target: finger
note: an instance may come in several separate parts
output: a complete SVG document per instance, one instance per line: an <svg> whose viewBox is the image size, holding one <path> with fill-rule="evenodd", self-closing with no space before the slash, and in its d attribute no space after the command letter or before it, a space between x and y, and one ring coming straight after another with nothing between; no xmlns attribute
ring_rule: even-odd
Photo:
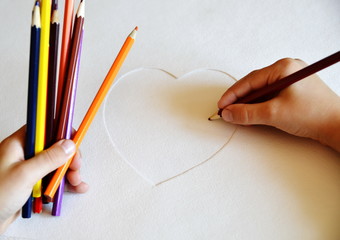
<svg viewBox="0 0 340 240"><path fill-rule="evenodd" d="M46 175L62 165L72 156L75 152L76 147L73 141L69 140L62 140L54 144L49 149L45 150L38 154L34 157L22 163L21 166L27 174L25 174L26 180L32 182L33 184Z"/></svg>
<svg viewBox="0 0 340 240"><path fill-rule="evenodd" d="M25 132L26 127L24 126L18 130L11 135L9 136L0 143L2 149L6 149L7 150L2 153L2 157L0 163L1 168L4 169L9 166L21 160L24 160L24 150Z"/></svg>
<svg viewBox="0 0 340 240"><path fill-rule="evenodd" d="M69 170L67 173L67 179L70 185L71 184L72 186L76 186L78 185L82 182L81 177L79 171L77 171Z"/></svg>
<svg viewBox="0 0 340 240"><path fill-rule="evenodd" d="M221 109L235 102L240 98L255 90L259 89L269 84L269 79L272 69L271 71L272 66L259 70L256 70L250 73L241 79L232 86L225 92L221 98L218 103L218 107Z"/></svg>
<svg viewBox="0 0 340 240"><path fill-rule="evenodd" d="M23 147L24 145L25 137L26 125L23 126L15 132L9 136L1 142L0 142L2 145L2 142L8 139L14 139L21 143Z"/></svg>
<svg viewBox="0 0 340 240"><path fill-rule="evenodd" d="M79 170L81 167L81 160L82 158L81 153L78 149L76 153L77 154L75 154L69 167L69 170Z"/></svg>
<svg viewBox="0 0 340 240"><path fill-rule="evenodd" d="M264 87L271 84L276 81L300 69L304 66L304 62L288 58L280 60L269 66L262 69L253 71L241 79L227 90L220 99L218 103L218 108L222 109L231 104L235 102L240 98L245 96L249 93L256 90Z"/></svg>
<svg viewBox="0 0 340 240"><path fill-rule="evenodd" d="M276 112L277 107L275 107L275 101L269 101L265 103L253 104L234 104L227 107L222 111L222 118L227 122L244 125L271 125L271 124L277 113Z"/></svg>
<svg viewBox="0 0 340 240"><path fill-rule="evenodd" d="M69 192L80 193L84 193L88 191L89 187L87 183L83 182L82 181L79 185L75 186L70 185L66 185L66 190Z"/></svg>

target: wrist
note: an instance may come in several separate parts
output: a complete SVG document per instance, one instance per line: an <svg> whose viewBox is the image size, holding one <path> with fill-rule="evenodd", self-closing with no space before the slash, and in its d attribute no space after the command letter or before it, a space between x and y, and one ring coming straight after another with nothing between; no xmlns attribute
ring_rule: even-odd
<svg viewBox="0 0 340 240"><path fill-rule="evenodd" d="M10 217L5 220L2 220L0 217L0 235L4 234L7 229L14 220L20 215L20 211L17 212L17 213Z"/></svg>
<svg viewBox="0 0 340 240"><path fill-rule="evenodd" d="M1 220L0 223L0 235L4 234L10 224L10 222L8 218L7 220L2 222Z"/></svg>

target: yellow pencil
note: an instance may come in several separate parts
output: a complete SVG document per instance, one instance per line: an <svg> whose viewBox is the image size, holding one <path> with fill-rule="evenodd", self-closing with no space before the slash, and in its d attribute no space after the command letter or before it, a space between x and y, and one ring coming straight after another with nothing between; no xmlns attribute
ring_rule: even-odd
<svg viewBox="0 0 340 240"><path fill-rule="evenodd" d="M35 150L35 154L37 154L44 150L45 129L46 107L47 89L48 67L49 38L50 27L51 7L51 0L42 0L41 2L42 6L41 11L41 36L40 43L39 66L38 82L37 103L37 108L36 129ZM41 197L41 179L35 185L33 189L33 197L36 198Z"/></svg>

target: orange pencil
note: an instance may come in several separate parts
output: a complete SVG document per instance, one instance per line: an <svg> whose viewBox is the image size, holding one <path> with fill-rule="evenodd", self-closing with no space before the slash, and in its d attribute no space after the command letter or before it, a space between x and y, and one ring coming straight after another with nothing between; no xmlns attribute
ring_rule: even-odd
<svg viewBox="0 0 340 240"><path fill-rule="evenodd" d="M65 78L69 56L71 40L72 28L73 19L74 11L74 0L65 0L64 14L63 27L62 40L60 56L59 71L59 75L58 86L56 104L56 118L57 120L60 113L61 106L61 102L63 98L63 93Z"/></svg>
<svg viewBox="0 0 340 240"><path fill-rule="evenodd" d="M100 88L97 93L80 126L73 139L78 149L85 135L95 116L107 94L112 84L128 54L135 40L138 29L138 27L136 27L127 38L122 47L110 69ZM53 198L56 191L70 164L71 164L73 157L69 161L61 167L57 169L46 190L44 193L45 196L49 198Z"/></svg>

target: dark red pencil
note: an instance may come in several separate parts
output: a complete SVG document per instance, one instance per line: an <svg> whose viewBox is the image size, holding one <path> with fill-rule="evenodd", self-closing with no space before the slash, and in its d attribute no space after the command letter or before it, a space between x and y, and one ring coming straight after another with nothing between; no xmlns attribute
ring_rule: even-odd
<svg viewBox="0 0 340 240"><path fill-rule="evenodd" d="M55 124L55 117L56 91L57 72L58 58L59 33L60 26L58 8L58 0L54 0L52 3L52 8L50 28L50 39L49 56L48 73L47 94L46 117L45 142L45 148L49 148L55 141L55 133L56 129ZM43 178L42 185L43 191L45 190L48 184L52 174L48 174L47 176ZM48 203L48 199L43 196L43 203Z"/></svg>
<svg viewBox="0 0 340 240"><path fill-rule="evenodd" d="M46 117L45 143L46 148L50 147L54 142L55 135L54 132L55 127L54 126L55 109L56 93L57 66L58 58L59 31L60 26L59 19L58 11L56 1L54 1L53 5L51 21L50 30L50 39L49 58L48 81L48 87Z"/></svg>
<svg viewBox="0 0 340 240"><path fill-rule="evenodd" d="M235 101L233 104L242 103L253 103L262 102L268 100L276 95L281 91L294 83L303 79L315 73L336 63L340 61L340 51L339 51L325 58L298 71L279 80L272 84L262 88L247 95L246 96ZM208 119L211 120L220 119L223 109L220 110Z"/></svg>

